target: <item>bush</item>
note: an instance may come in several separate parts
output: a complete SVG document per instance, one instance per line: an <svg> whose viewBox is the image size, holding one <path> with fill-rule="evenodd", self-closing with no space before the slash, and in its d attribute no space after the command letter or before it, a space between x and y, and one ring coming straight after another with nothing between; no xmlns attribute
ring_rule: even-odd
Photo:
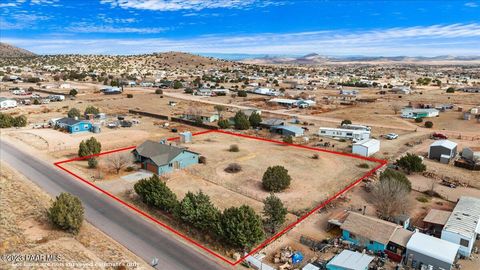
<svg viewBox="0 0 480 270"><path fill-rule="evenodd" d="M157 89L156 91L155 89L155 94L163 94L163 90L159 89Z"/></svg>
<svg viewBox="0 0 480 270"><path fill-rule="evenodd" d="M247 97L247 92L243 90L241 90L237 92L237 96L240 97Z"/></svg>
<svg viewBox="0 0 480 270"><path fill-rule="evenodd" d="M319 154L315 154L317 153L313 154L312 159L319 159L319 157L320 159Z"/></svg>
<svg viewBox="0 0 480 270"><path fill-rule="evenodd" d="M239 111L240 112L237 112L234 118L234 124L236 129L241 130L248 130L250 127L250 123L247 117L243 112Z"/></svg>
<svg viewBox="0 0 480 270"><path fill-rule="evenodd" d="M249 122L252 127L258 127L262 121L261 115L255 112L254 112L250 115L249 120Z"/></svg>
<svg viewBox="0 0 480 270"><path fill-rule="evenodd" d="M341 124L342 125L347 125L352 124L352 121L347 119L346 119L342 121Z"/></svg>
<svg viewBox="0 0 480 270"><path fill-rule="evenodd" d="M189 88L187 88L183 91L187 94L193 94L193 89Z"/></svg>
<svg viewBox="0 0 480 270"><path fill-rule="evenodd" d="M290 186L291 178L289 174L288 175L288 170L286 169L282 166L271 166L273 167L268 167L264 174L262 178L262 184L265 190L273 192L279 192L284 190Z"/></svg>
<svg viewBox="0 0 480 270"><path fill-rule="evenodd" d="M72 108L68 111L67 116L70 118L74 118L78 117L77 118L81 117L81 115L80 111L76 108Z"/></svg>
<svg viewBox="0 0 480 270"><path fill-rule="evenodd" d="M420 196L415 199L420 202L425 203L429 202L429 198L428 198L424 196Z"/></svg>
<svg viewBox="0 0 480 270"><path fill-rule="evenodd" d="M97 168L98 164L98 160L95 158L89 158L88 161L88 167L94 169L92 168Z"/></svg>
<svg viewBox="0 0 480 270"><path fill-rule="evenodd" d="M369 167L370 166L366 163L362 163L357 165L359 168L368 169Z"/></svg>
<svg viewBox="0 0 480 270"><path fill-rule="evenodd" d="M455 88L451 87L450 87L445 91L448 93L454 93L455 92Z"/></svg>
<svg viewBox="0 0 480 270"><path fill-rule="evenodd" d="M202 164L207 164L207 160L205 156L200 156L199 159L199 163Z"/></svg>
<svg viewBox="0 0 480 270"><path fill-rule="evenodd" d="M98 141L97 141L95 137L91 137L90 139L85 140L80 143L78 153L79 156L82 157L98 154L101 152L101 143Z"/></svg>
<svg viewBox="0 0 480 270"><path fill-rule="evenodd" d="M227 119L220 119L217 124L218 124L218 126L222 129L226 129L230 128L231 124L229 120Z"/></svg>
<svg viewBox="0 0 480 270"><path fill-rule="evenodd" d="M26 116L22 115L20 116L14 117L8 114L6 114L0 113L0 128L20 127L23 127L27 125L27 120Z"/></svg>
<svg viewBox="0 0 480 270"><path fill-rule="evenodd" d="M100 113L100 111L97 107L91 106L89 106L85 109L84 114L84 115L91 114L96 115Z"/></svg>
<svg viewBox="0 0 480 270"><path fill-rule="evenodd" d="M433 122L429 121L426 121L424 125L426 128L432 128L433 126Z"/></svg>
<svg viewBox="0 0 480 270"><path fill-rule="evenodd" d="M235 145L230 145L229 151L232 152L239 152L240 150L238 145L234 144Z"/></svg>
<svg viewBox="0 0 480 270"><path fill-rule="evenodd" d="M134 189L144 203L151 206L168 213L172 213L178 204L177 198L175 194L171 191L165 183L159 179L157 175L153 175L152 177L140 180L134 185Z"/></svg>
<svg viewBox="0 0 480 270"><path fill-rule="evenodd" d="M274 233L277 229L279 227L285 222L285 218L287 213L287 208L283 204L281 200L272 193L272 194L263 201L264 205L263 212L264 216L266 217L264 221L266 227L270 228L271 232Z"/></svg>
<svg viewBox="0 0 480 270"><path fill-rule="evenodd" d="M83 221L84 215L84 209L80 200L76 197L68 193L61 193L56 199L48 210L47 214L50 221L57 226L62 229L76 234L79 231Z"/></svg>
<svg viewBox="0 0 480 270"><path fill-rule="evenodd" d="M133 94L127 94L127 98L133 98Z"/></svg>
<svg viewBox="0 0 480 270"><path fill-rule="evenodd" d="M411 191L411 183L409 179L407 178L405 174L400 171L392 170L394 169L387 168L385 171L380 174L380 181L382 181L388 179L392 179L400 183L409 191Z"/></svg>
<svg viewBox="0 0 480 270"><path fill-rule="evenodd" d="M71 89L69 93L69 95L75 97L78 93L79 92L75 89Z"/></svg>
<svg viewBox="0 0 480 270"><path fill-rule="evenodd" d="M232 173L237 173L241 171L242 169L241 165L237 163L233 163L229 164L225 169L225 172Z"/></svg>
<svg viewBox="0 0 480 270"><path fill-rule="evenodd" d="M221 213L213 204L210 200L209 196L201 191L195 194L191 192L188 192L183 199L179 204L174 213L175 217L203 231L207 231L218 232L218 224L221 214Z"/></svg>
<svg viewBox="0 0 480 270"><path fill-rule="evenodd" d="M403 169L409 174L413 172L422 172L426 170L426 166L425 165L420 157L414 154L406 153L408 154L404 156L397 160L396 163L399 167Z"/></svg>
<svg viewBox="0 0 480 270"><path fill-rule="evenodd" d="M423 118L419 117L417 118L415 118L415 122L418 123L419 123L423 122Z"/></svg>
<svg viewBox="0 0 480 270"><path fill-rule="evenodd" d="M283 142L291 144L293 143L293 137L289 135L290 136L284 136L283 138Z"/></svg>

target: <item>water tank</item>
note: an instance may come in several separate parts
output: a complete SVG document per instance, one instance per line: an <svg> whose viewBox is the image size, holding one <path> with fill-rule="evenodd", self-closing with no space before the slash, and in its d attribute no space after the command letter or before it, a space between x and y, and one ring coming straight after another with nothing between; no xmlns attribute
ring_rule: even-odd
<svg viewBox="0 0 480 270"><path fill-rule="evenodd" d="M99 133L101 132L101 128L100 125L95 124L95 125L92 126L92 132L95 133Z"/></svg>

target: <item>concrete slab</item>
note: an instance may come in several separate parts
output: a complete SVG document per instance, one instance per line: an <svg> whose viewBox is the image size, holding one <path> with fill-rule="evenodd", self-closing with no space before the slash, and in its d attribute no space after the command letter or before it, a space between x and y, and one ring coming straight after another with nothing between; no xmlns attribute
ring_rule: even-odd
<svg viewBox="0 0 480 270"><path fill-rule="evenodd" d="M146 178L149 178L154 175L153 174L152 172L144 170L140 170L136 172L122 177L121 177L122 179L127 181L131 183L136 182L139 180Z"/></svg>

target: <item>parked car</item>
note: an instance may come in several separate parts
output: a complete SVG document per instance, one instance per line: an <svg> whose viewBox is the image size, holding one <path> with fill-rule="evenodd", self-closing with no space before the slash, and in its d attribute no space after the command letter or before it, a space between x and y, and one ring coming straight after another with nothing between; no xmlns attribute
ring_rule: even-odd
<svg viewBox="0 0 480 270"><path fill-rule="evenodd" d="M431 138L436 140L441 139L447 139L449 138L445 135L441 133L433 133L431 137Z"/></svg>
<svg viewBox="0 0 480 270"><path fill-rule="evenodd" d="M398 138L398 134L394 133L388 133L390 134L386 134L384 137L389 140L393 140Z"/></svg>

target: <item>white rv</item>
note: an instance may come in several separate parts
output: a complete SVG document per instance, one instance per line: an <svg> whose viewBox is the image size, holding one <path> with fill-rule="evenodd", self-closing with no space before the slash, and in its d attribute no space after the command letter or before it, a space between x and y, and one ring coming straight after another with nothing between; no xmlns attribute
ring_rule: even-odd
<svg viewBox="0 0 480 270"><path fill-rule="evenodd" d="M355 142L365 140L370 138L370 131L360 130L344 129L338 128L320 127L318 134L320 136L335 138L345 139L349 139Z"/></svg>

